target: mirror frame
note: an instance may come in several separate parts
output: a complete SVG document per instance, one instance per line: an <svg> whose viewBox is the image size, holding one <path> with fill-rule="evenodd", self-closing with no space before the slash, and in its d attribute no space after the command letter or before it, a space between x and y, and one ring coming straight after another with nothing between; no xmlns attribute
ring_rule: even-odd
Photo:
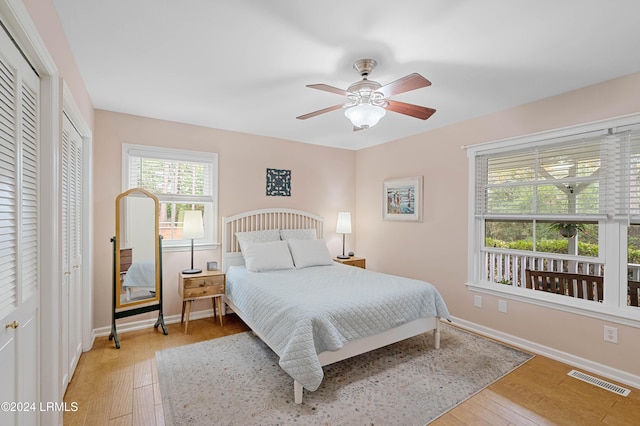
<svg viewBox="0 0 640 426"><path fill-rule="evenodd" d="M158 302L161 298L161 270L160 247L159 220L159 201L157 197L151 193L141 188L132 188L120 194L116 197L115 204L116 213L115 220L115 255L114 286L114 290L115 309L126 309L138 305ZM154 202L155 239L154 243L155 253L155 296L150 298L125 303L121 303L120 292L121 283L119 278L121 275L121 246L120 242L121 238L121 203L123 199L132 195L148 197Z"/></svg>

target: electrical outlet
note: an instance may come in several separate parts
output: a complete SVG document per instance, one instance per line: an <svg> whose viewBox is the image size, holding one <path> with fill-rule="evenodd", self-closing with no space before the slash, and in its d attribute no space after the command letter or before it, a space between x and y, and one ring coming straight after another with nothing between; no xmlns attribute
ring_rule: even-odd
<svg viewBox="0 0 640 426"><path fill-rule="evenodd" d="M499 300L498 304L498 308L499 312L506 313L507 313L507 301L503 300Z"/></svg>
<svg viewBox="0 0 640 426"><path fill-rule="evenodd" d="M615 327L608 326L604 326L604 340L607 342L616 343L617 345L618 341L618 329Z"/></svg>
<svg viewBox="0 0 640 426"><path fill-rule="evenodd" d="M482 296L480 295L474 295L474 306L480 308L482 307Z"/></svg>

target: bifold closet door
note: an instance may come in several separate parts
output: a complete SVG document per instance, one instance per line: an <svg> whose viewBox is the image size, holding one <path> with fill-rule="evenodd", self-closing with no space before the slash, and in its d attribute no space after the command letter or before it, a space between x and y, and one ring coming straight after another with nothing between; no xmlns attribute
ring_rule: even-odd
<svg viewBox="0 0 640 426"><path fill-rule="evenodd" d="M82 352L82 293L83 289L82 274L82 189L83 182L82 138L65 113L63 119L61 171L62 175L61 189L62 197L61 204L62 226L62 260L63 264L62 291L62 305L61 309L62 317L61 349L62 385L65 390L72 377Z"/></svg>
<svg viewBox="0 0 640 426"><path fill-rule="evenodd" d="M34 409L39 402L38 374L47 374L39 369L39 297L41 279L38 265L40 217L39 206L39 147L40 143L39 126L40 107L39 90L40 82L38 77L5 32L4 28L0 26L0 402L12 403L29 402ZM0 425L37 424L39 413L34 410L0 410Z"/></svg>

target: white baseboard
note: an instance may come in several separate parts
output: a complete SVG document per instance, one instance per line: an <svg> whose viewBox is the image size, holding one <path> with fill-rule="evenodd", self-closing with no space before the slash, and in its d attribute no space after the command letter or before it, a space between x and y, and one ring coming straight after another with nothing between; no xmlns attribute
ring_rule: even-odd
<svg viewBox="0 0 640 426"><path fill-rule="evenodd" d="M119 335L127 332L150 328L152 328L157 321L157 317L154 318L130 322L120 324L116 323L117 331ZM190 321L206 318L213 318L213 308L204 310L192 312L189 317ZM109 336L111 332L111 325L99 328L93 330L93 336L92 347L96 337ZM181 318L181 314L175 314L177 315L164 316L164 320L165 324L169 324L180 323Z"/></svg>
<svg viewBox="0 0 640 426"><path fill-rule="evenodd" d="M459 327L473 332L502 342L542 356L562 362L576 368L584 370L632 387L640 389L640 376L623 371L567 353L511 335L492 329L458 318L452 317L452 324Z"/></svg>

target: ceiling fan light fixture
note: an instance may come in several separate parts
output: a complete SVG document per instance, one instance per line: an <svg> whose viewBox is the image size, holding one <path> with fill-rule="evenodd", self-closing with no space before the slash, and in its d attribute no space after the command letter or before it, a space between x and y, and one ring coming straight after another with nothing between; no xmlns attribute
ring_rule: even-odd
<svg viewBox="0 0 640 426"><path fill-rule="evenodd" d="M349 108L345 110L345 115L352 123L356 127L366 129L375 126L381 118L385 116L386 110L379 106L364 103Z"/></svg>
<svg viewBox="0 0 640 426"><path fill-rule="evenodd" d="M430 86L431 82L419 74L413 73L387 84L383 86L378 82L368 79L369 74L376 66L376 61L371 59L362 59L355 62L354 67L362 76L362 80L352 84L345 90L325 84L312 84L307 87L340 95L346 97L346 103L335 105L296 117L296 119L305 120L326 113L340 109L345 109L345 115L354 126L353 130L357 131L375 126L381 118L385 116L387 110L423 120L427 119L437 111L435 109L391 100L390 97L396 95L421 88Z"/></svg>

